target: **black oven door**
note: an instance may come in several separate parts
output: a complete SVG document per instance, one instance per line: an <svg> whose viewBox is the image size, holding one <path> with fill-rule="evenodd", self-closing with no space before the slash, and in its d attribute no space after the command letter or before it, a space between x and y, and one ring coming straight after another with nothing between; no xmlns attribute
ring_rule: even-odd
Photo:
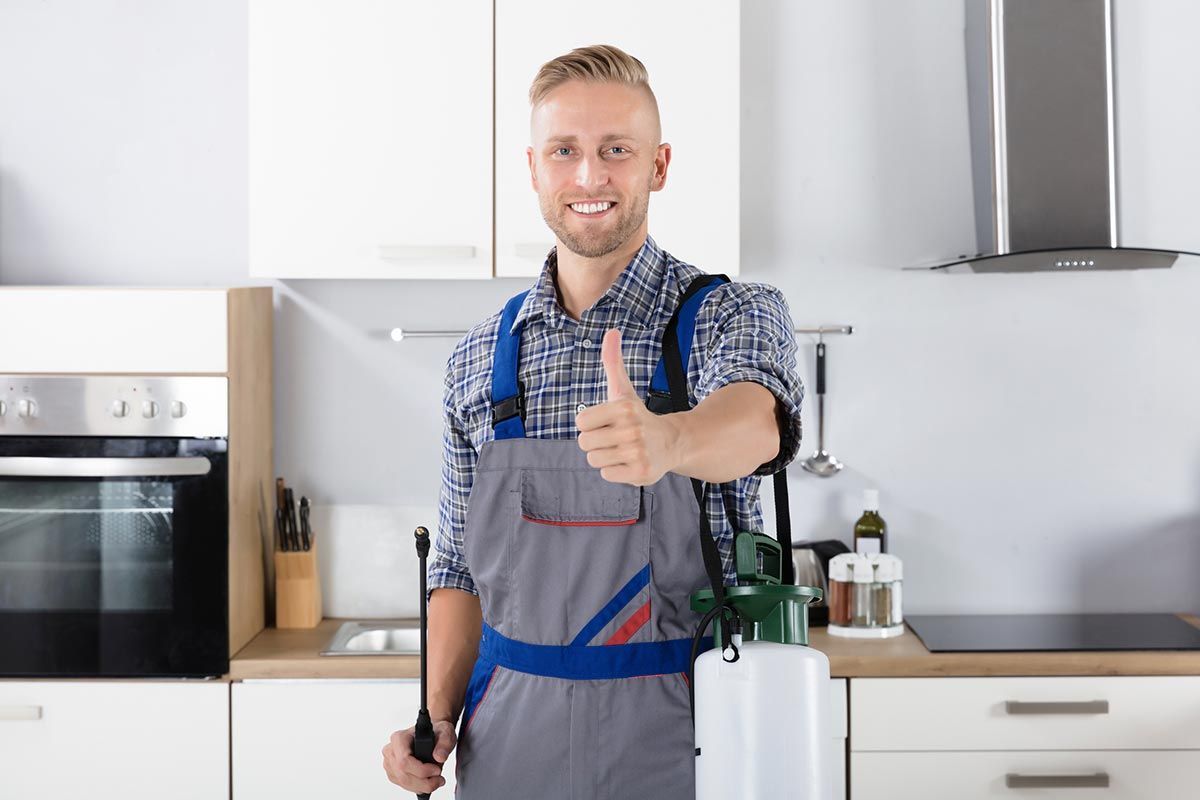
<svg viewBox="0 0 1200 800"><path fill-rule="evenodd" d="M227 439L39 437L0 437L0 676L220 676L228 671L228 548Z"/></svg>

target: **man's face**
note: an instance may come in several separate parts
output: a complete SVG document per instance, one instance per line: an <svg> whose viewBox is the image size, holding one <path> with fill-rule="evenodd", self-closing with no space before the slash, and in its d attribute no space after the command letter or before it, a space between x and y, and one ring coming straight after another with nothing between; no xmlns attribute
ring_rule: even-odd
<svg viewBox="0 0 1200 800"><path fill-rule="evenodd" d="M570 81L556 88L533 110L531 122L532 145L527 151L533 188L537 191L542 215L561 243L574 253L591 259L616 251L634 236L645 237L649 193L663 188L670 159L670 144L661 144L658 114L650 95L642 89L617 84ZM579 204L601 204L596 212Z"/></svg>

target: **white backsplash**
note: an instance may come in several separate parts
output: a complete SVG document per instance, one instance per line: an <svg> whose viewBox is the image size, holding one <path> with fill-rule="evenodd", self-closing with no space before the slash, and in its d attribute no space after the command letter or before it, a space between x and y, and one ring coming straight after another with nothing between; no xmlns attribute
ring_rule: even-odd
<svg viewBox="0 0 1200 800"><path fill-rule="evenodd" d="M337 505L313 506L311 514L313 529L319 543L318 558L322 588L324 617L337 618L381 618L414 617L419 616L419 563L415 546L414 529L422 524L436 536L437 519L435 506Z"/></svg>

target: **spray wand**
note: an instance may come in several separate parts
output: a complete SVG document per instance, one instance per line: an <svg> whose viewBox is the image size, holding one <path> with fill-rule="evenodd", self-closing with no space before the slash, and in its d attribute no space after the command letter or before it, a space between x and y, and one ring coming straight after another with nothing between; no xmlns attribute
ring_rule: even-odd
<svg viewBox="0 0 1200 800"><path fill-rule="evenodd" d="M426 644L427 628L426 577L426 560L430 547L429 531L423 526L418 526L415 530L416 547L420 564L420 604L420 706L414 731L413 754L416 758L424 763L436 763L433 754L435 739L432 723L427 706L427 648ZM426 793L417 794L418 800L429 800L430 795Z"/></svg>

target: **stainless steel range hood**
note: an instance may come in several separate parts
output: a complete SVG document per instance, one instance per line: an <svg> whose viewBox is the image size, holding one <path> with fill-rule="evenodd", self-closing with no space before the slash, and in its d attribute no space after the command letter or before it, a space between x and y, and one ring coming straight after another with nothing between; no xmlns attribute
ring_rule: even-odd
<svg viewBox="0 0 1200 800"><path fill-rule="evenodd" d="M977 250L922 267L959 272L1093 271L1171 267L1185 250L1119 246L1118 235L1111 0L966 0L966 47Z"/></svg>

